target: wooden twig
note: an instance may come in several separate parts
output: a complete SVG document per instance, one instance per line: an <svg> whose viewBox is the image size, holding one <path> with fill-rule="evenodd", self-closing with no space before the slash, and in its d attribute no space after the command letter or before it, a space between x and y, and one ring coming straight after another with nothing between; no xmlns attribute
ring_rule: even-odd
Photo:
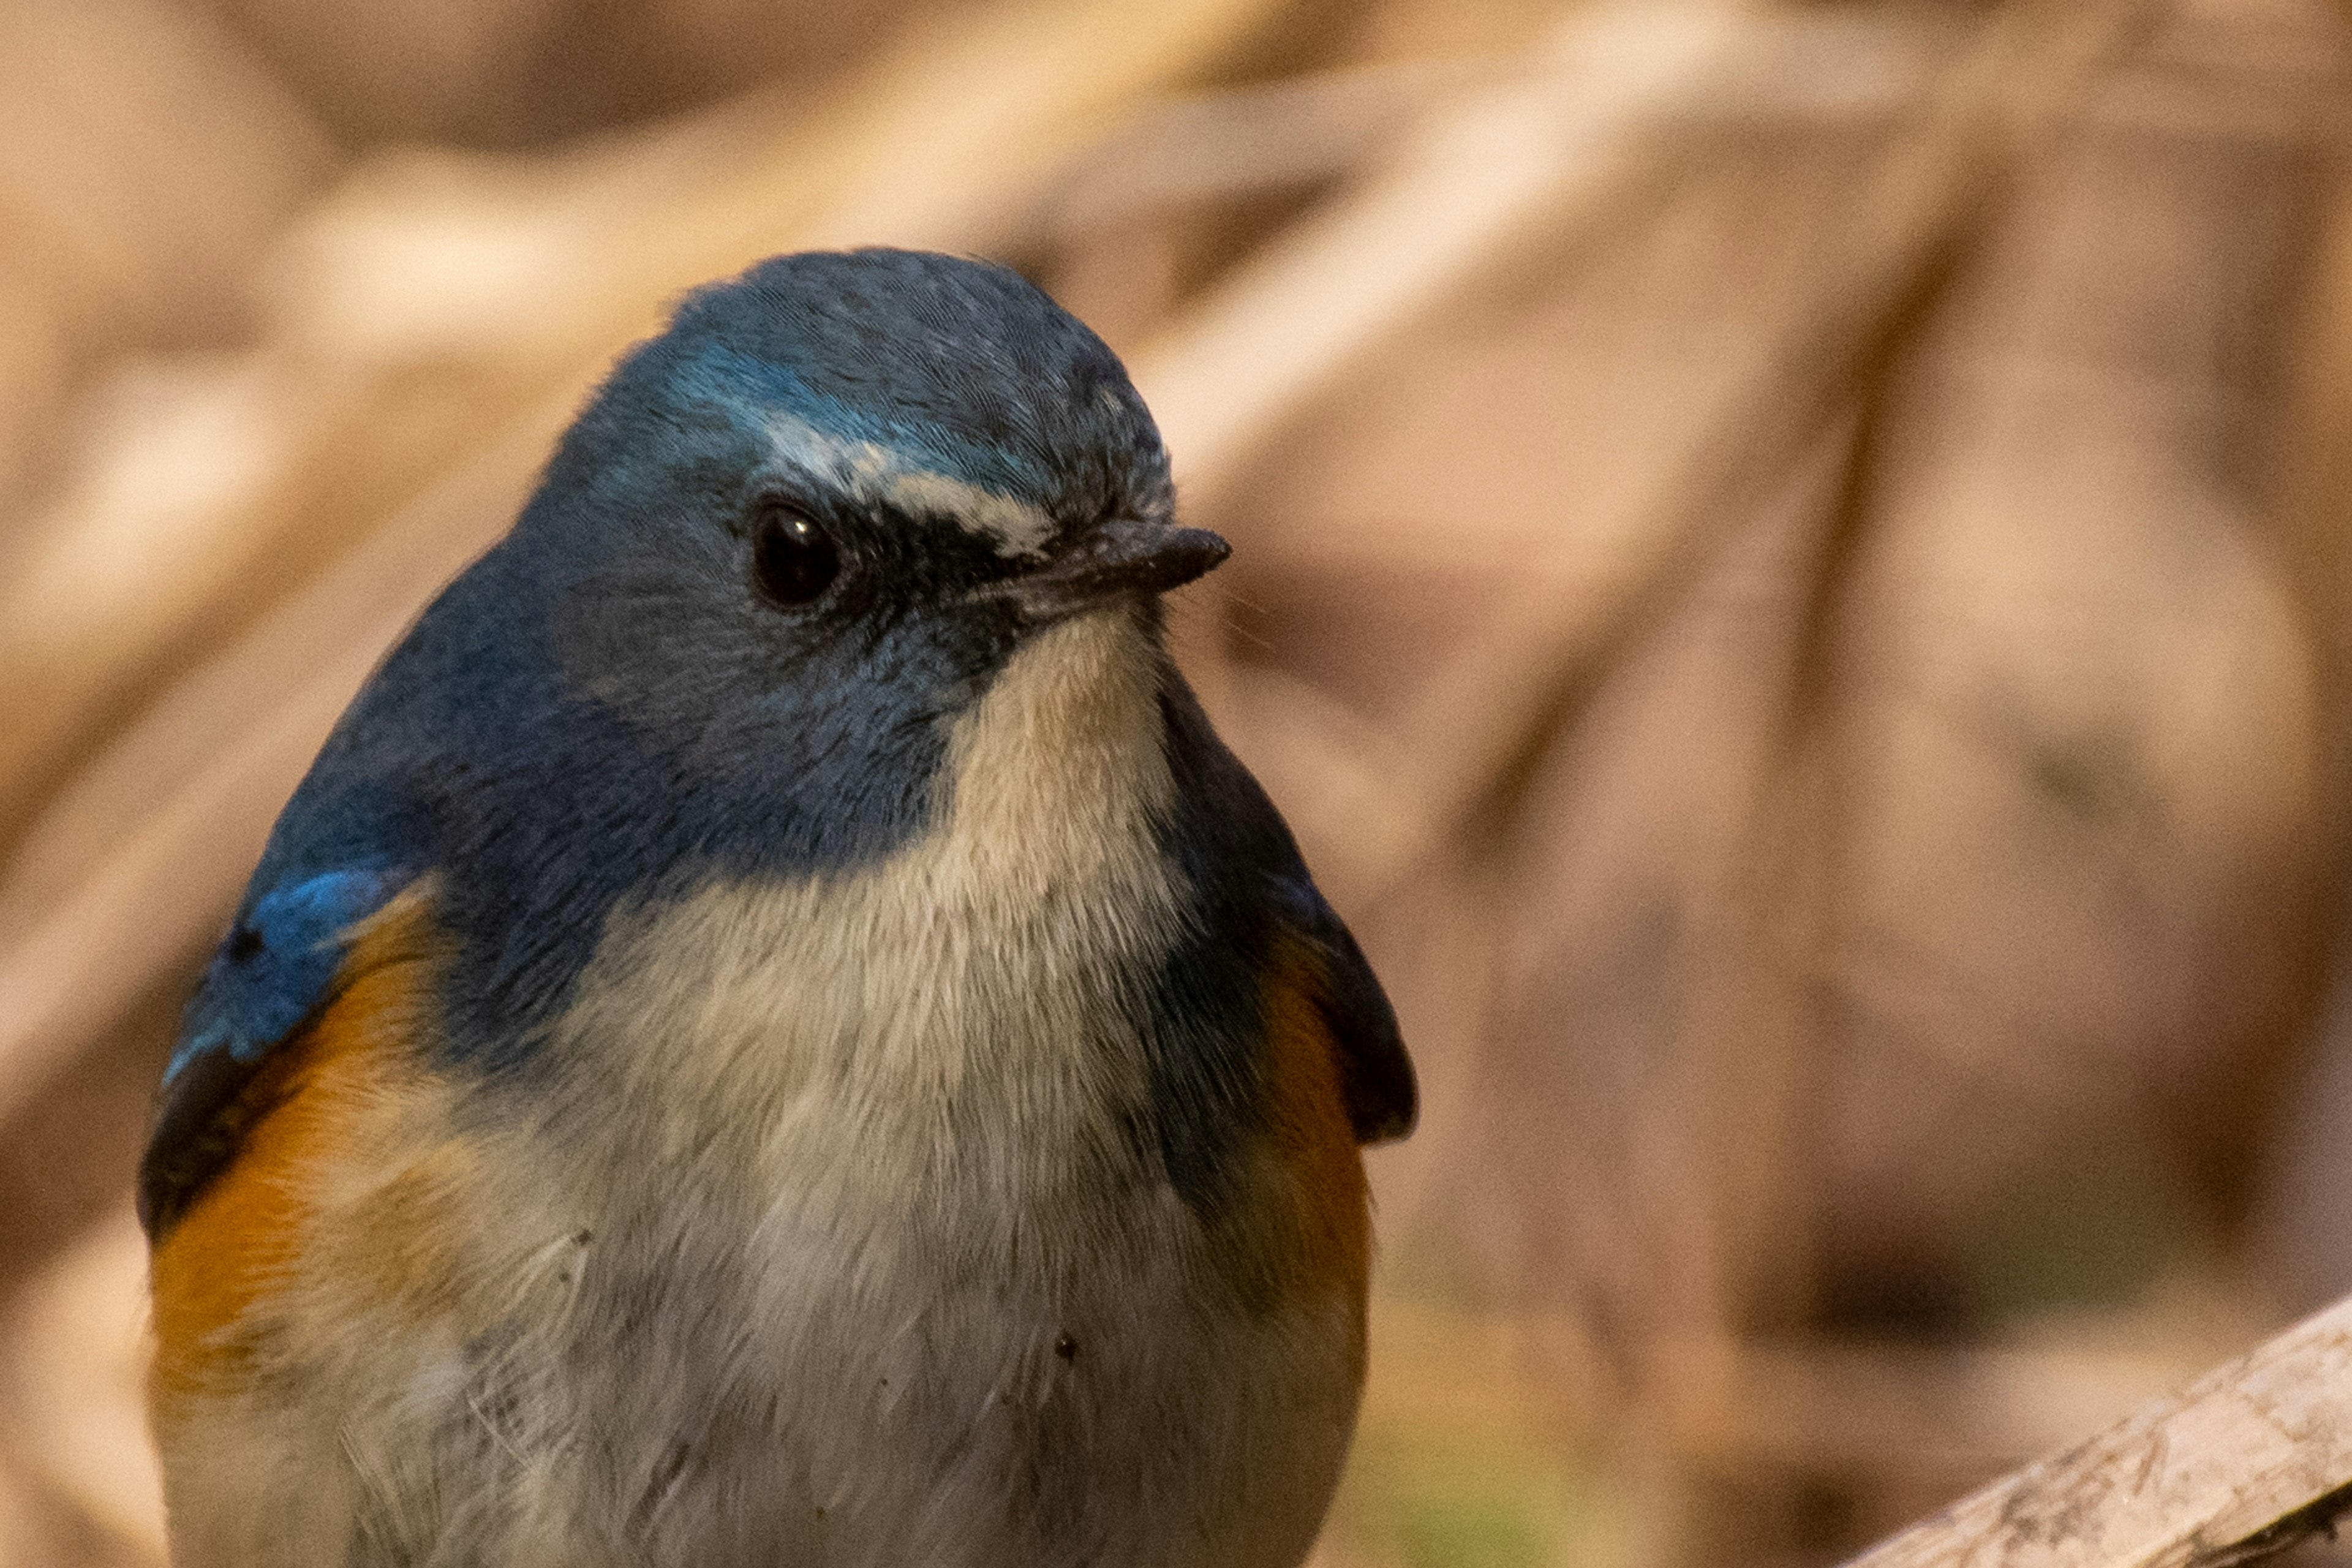
<svg viewBox="0 0 2352 1568"><path fill-rule="evenodd" d="M2159 1401L2084 1444L2001 1480L1853 1560L1847 1568L2222 1568L2257 1561L2328 1527L2352 1502L2352 1300L2302 1322L2249 1355L2208 1375L2178 1396Z"/></svg>

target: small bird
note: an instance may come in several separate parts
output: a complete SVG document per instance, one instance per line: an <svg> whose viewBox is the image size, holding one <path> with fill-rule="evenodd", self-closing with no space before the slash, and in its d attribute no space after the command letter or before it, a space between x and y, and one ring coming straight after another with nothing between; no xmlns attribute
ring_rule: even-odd
<svg viewBox="0 0 2352 1568"><path fill-rule="evenodd" d="M511 531L429 605L346 710L283 814L184 1019L139 1178L157 1338L150 1399L181 1568L378 1568L1291 1566L1311 1548L1350 1438L1363 1374L1370 1219L1360 1145L1410 1131L1417 1090L1389 1001L1261 789L1216 737L1163 647L1160 595L1221 563L1225 542L1179 523L1161 438L1118 361L1096 336L1013 271L936 254L870 250L782 256L686 298L665 331L625 354L564 437Z"/></svg>

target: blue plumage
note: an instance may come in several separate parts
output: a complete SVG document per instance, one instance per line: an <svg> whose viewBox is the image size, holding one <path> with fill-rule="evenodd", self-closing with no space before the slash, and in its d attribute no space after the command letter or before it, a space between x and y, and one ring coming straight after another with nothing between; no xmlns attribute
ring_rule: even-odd
<svg viewBox="0 0 2352 1568"><path fill-rule="evenodd" d="M515 1255L476 1284L432 1282L466 1330L456 1371L402 1370L394 1334L383 1378L447 1378L465 1398L382 1439L487 1474L586 1420L630 1439L567 1518L662 1561L859 1563L924 1559L932 1529L1000 1544L959 1562L1169 1562L1191 1486L1228 1488L1222 1449L1119 1461L1168 1514L1118 1549L1076 1501L1100 1479L1066 1441L940 1429L965 1394L1049 1372L1058 1397L1214 1403L1170 1428L1305 1446L1307 1479L1233 1514L1262 1562L1292 1562L1328 1486L1360 1373L1364 1211L1354 1142L1401 1135L1413 1120L1413 1079L1384 995L1263 792L1221 743L1160 647L1157 594L1215 565L1223 542L1179 525L1160 437L1115 356L1015 274L942 257L873 251L782 258L686 300L667 332L626 355L562 440L513 531L431 605L345 713L276 826L231 934L191 1007L141 1177L141 1211L157 1242L158 1320L175 1321L228 1222L204 1208L297 1078L272 1073L362 978L352 932L396 895L432 932L428 993L358 1042L368 1088L271 1157L333 1163L270 1173L310 1228L268 1237L244 1319L204 1332L284 1355L355 1309L324 1257L397 1250L380 1228L440 1194L420 1256ZM830 1467L917 1487L924 1465L982 1466L1051 1470L1055 1509L947 1487L954 1509L787 1501ZM880 1414L856 1415L869 1344L834 1291L855 1288L957 1350ZM339 1361L296 1358L232 1403L270 1442L382 1393ZM1223 1394L1157 1350L1156 1310L1213 1331L1197 1353L1260 1368ZM443 1503L400 1497L318 1528L441 1542ZM606 1247L563 1276L587 1295L555 1317L515 1316L546 1256ZM1032 1369L1034 1345L1092 1338L1138 1368L1069 1384L1066 1354ZM597 1500L643 1487L703 1498L704 1515L662 1515L641 1499L601 1523ZM240 1529L199 1483L174 1479L174 1506ZM534 1412L478 1454L483 1409ZM902 1194L868 1215L858 1184ZM762 1343L749 1362L693 1345ZM686 1358L634 1394L626 1376ZM691 1420L655 1406L695 1388ZM167 1342L173 1367L212 1354Z"/></svg>
<svg viewBox="0 0 2352 1568"><path fill-rule="evenodd" d="M407 879L395 869L353 868L327 872L268 890L240 921L215 958L188 1009L179 1043L164 1072L167 1089L196 1057L220 1050L240 1063L252 1063L310 1016L320 1005L344 960L344 931L380 908Z"/></svg>

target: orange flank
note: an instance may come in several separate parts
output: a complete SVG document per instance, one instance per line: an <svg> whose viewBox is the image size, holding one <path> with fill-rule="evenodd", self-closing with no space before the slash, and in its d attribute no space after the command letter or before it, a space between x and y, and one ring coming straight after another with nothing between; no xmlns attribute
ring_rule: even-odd
<svg viewBox="0 0 2352 1568"><path fill-rule="evenodd" d="M1295 939L1281 940L1267 970L1265 986L1270 1138L1297 1184L1299 1195L1297 1257L1328 1260L1332 1276L1360 1298L1368 1278L1370 1241L1367 1188L1362 1162L1346 1108L1338 1043L1318 999L1327 984L1322 958L1311 946Z"/></svg>
<svg viewBox="0 0 2352 1568"><path fill-rule="evenodd" d="M237 1153L155 1246L152 1259L153 1319L157 1347L152 1388L159 1415L195 1394L237 1382L270 1332L271 1307L282 1295L299 1294L305 1254L334 1238L318 1236L323 1190L390 1153L388 1134L406 1091L425 1081L415 1063L418 1029L425 1026L434 932L423 895L412 890L361 927L346 962L344 987L315 1021L274 1049L237 1105L244 1131ZM410 1275L420 1262L398 1233L416 1227L396 1224L372 1239L377 1263ZM362 1208L374 1217L399 1216L418 1205L382 1189Z"/></svg>

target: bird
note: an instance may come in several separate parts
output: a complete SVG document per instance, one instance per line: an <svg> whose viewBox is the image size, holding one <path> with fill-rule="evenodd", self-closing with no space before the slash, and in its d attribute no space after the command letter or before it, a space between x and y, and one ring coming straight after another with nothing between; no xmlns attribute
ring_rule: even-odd
<svg viewBox="0 0 2352 1568"><path fill-rule="evenodd" d="M1222 563L1227 542L1179 521L1166 448L1123 364L1096 335L1017 272L975 258L871 248L779 256L686 295L587 398L509 531L426 605L343 712L276 823L168 1058L136 1191L152 1260L149 1406L180 1568L614 1566L1289 1568L1311 1551L1350 1443L1364 1375L1371 1219L1360 1147L1410 1131L1419 1092L1390 1000L1264 791L1218 737L1167 649L1163 596Z"/></svg>

